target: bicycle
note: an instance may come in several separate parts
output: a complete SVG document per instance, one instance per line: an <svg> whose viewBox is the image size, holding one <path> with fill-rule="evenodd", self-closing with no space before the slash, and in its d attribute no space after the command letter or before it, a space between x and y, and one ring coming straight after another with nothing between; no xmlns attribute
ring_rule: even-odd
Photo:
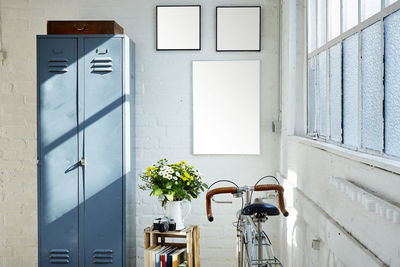
<svg viewBox="0 0 400 267"><path fill-rule="evenodd" d="M268 216L276 216L280 214L278 208L273 205L265 203L259 197L252 203L252 195L254 191L274 191L278 192L279 208L286 218L289 214L285 208L283 193L284 190L277 179L273 176L265 176L258 181L254 186L246 186L240 187L233 182L228 180L221 180L214 183L210 187L219 182L229 182L235 185L235 187L220 187L207 192L206 199L206 210L208 219L211 223L214 219L211 208L211 199L217 203L233 203L230 201L218 201L214 200L213 196L219 194L231 194L235 197L242 197L242 207L237 213L238 219L236 223L238 243L238 267L250 267L254 266L261 267L272 267L283 266L279 259L275 257L270 239L262 228L262 224L268 219ZM270 177L276 180L277 184L267 184L257 185L261 180ZM243 202L243 194L245 198Z"/></svg>

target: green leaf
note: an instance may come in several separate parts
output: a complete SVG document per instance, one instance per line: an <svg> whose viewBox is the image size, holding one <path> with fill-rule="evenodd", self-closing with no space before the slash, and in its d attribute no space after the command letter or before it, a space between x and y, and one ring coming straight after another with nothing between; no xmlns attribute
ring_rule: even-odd
<svg viewBox="0 0 400 267"><path fill-rule="evenodd" d="M173 201L174 199L174 192L171 193L164 196L166 196L166 197L169 201Z"/></svg>
<svg viewBox="0 0 400 267"><path fill-rule="evenodd" d="M170 183L169 181L166 185L166 189L171 189L172 185L171 181Z"/></svg>
<svg viewBox="0 0 400 267"><path fill-rule="evenodd" d="M152 192L154 196L158 196L162 195L163 192L161 191L163 190L158 187L159 186L153 185L152 190L153 188L153 192Z"/></svg>

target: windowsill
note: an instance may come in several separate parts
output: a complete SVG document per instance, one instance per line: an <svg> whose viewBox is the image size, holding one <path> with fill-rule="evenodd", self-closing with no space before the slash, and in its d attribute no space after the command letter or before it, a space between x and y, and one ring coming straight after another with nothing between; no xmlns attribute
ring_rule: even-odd
<svg viewBox="0 0 400 267"><path fill-rule="evenodd" d="M400 161L368 154L348 149L331 144L317 141L308 138L296 136L288 136L288 140L321 149L344 158L346 158L358 162L390 172L397 174L400 174Z"/></svg>

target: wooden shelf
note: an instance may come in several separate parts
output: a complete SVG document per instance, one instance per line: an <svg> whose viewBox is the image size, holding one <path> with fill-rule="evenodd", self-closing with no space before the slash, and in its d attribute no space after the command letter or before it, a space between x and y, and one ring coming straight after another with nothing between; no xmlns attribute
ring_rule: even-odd
<svg viewBox="0 0 400 267"><path fill-rule="evenodd" d="M152 227L148 227L144 229L144 246L145 250L153 246L160 245L165 245L184 248L186 247L187 251L188 267L199 267L200 265L199 257L200 253L199 246L199 227L196 225L191 225L181 230L175 231L161 232L152 230ZM182 242L176 242L172 241L170 242L166 242L166 238L181 239L187 239Z"/></svg>

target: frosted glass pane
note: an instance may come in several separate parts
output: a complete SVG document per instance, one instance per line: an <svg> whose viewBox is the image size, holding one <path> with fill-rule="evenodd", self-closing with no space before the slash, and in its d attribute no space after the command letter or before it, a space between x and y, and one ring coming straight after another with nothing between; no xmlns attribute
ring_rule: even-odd
<svg viewBox="0 0 400 267"><path fill-rule="evenodd" d="M361 141L362 147L377 150L381 150L382 137L381 122L382 115L381 96L381 36L380 21L362 31L361 36L361 52L362 56L361 61Z"/></svg>
<svg viewBox="0 0 400 267"><path fill-rule="evenodd" d="M400 12L399 10L385 19L385 93L385 153L396 156L400 156L400 48Z"/></svg>
<svg viewBox="0 0 400 267"><path fill-rule="evenodd" d="M310 59L312 60L308 60L308 133L312 133L316 131L315 124L315 58Z"/></svg>
<svg viewBox="0 0 400 267"><path fill-rule="evenodd" d="M341 118L342 114L341 109L341 98L342 94L341 79L341 45L340 43L329 49L329 85L330 117L330 135L332 140L339 142L341 142Z"/></svg>
<svg viewBox="0 0 400 267"><path fill-rule="evenodd" d="M308 52L311 52L315 50L316 48L316 4L316 0L308 0Z"/></svg>
<svg viewBox="0 0 400 267"><path fill-rule="evenodd" d="M344 0L343 2L342 0L343 6L343 31L345 31L353 27L358 24L358 0Z"/></svg>
<svg viewBox="0 0 400 267"><path fill-rule="evenodd" d="M327 89L326 80L327 76L326 63L326 51L319 53L318 58L318 66L317 75L318 79L317 84L318 90L317 88L318 94L318 117L317 115L318 121L317 127L319 134L323 136L327 136Z"/></svg>
<svg viewBox="0 0 400 267"><path fill-rule="evenodd" d="M357 147L358 145L358 38L357 33L343 41L343 143L350 146Z"/></svg>
<svg viewBox="0 0 400 267"><path fill-rule="evenodd" d="M361 0L361 19L362 21L370 17L375 14L381 10L381 1L379 0Z"/></svg>
<svg viewBox="0 0 400 267"><path fill-rule="evenodd" d="M340 34L340 0L328 0L328 40L330 40L336 37Z"/></svg>
<svg viewBox="0 0 400 267"><path fill-rule="evenodd" d="M398 0L385 0L385 7L386 7L396 2Z"/></svg>
<svg viewBox="0 0 400 267"><path fill-rule="evenodd" d="M318 0L318 4L317 23L317 46L320 47L326 43L326 0Z"/></svg>

